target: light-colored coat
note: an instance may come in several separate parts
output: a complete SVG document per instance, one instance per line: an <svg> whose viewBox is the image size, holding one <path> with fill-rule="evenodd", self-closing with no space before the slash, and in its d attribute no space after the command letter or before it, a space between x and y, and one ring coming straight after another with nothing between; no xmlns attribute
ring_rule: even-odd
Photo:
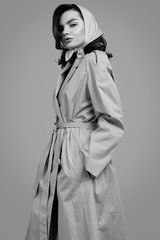
<svg viewBox="0 0 160 240"><path fill-rule="evenodd" d="M114 167L112 161L112 157L116 147L123 135L122 111L120 99L113 76L111 65L105 53L100 51L96 51L76 59L69 73L65 79L63 74L69 66L68 64L60 75L54 95L55 125L51 140L42 159L39 164L38 170L33 192L34 198L32 212L26 238L26 240L85 240L127 240L126 234L123 211ZM58 197L58 237L49 236L49 229L52 228L51 219L53 201L55 194L55 189ZM85 123L89 123L92 127L85 127ZM93 127L91 123L95 123L98 127ZM60 127L56 128L58 120ZM57 170L61 164L61 170Z"/></svg>

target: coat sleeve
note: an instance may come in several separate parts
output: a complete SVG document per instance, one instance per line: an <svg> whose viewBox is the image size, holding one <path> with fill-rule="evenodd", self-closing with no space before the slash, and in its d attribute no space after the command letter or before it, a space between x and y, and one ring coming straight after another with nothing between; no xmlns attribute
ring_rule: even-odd
<svg viewBox="0 0 160 240"><path fill-rule="evenodd" d="M122 114L121 103L117 88L114 80L111 65L105 53L98 55L91 52L92 56L87 60L87 73L88 87L91 100L96 117L98 121L98 128L91 133L90 139L88 144L89 146L86 145L82 150L82 153L84 157L84 165L86 170L94 176L97 177L103 170L111 160L116 147L120 140L123 135L124 130L122 120Z"/></svg>

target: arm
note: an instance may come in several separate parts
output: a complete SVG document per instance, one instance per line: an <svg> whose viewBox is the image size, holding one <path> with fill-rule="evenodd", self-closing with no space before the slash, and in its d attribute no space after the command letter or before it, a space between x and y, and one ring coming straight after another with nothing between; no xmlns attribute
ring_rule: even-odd
<svg viewBox="0 0 160 240"><path fill-rule="evenodd" d="M122 114L120 98L113 78L112 69L109 61L105 53L101 53L96 60L95 53L92 53L92 57L87 59L87 69L88 87L91 100L96 117L98 121L98 128L94 131L91 134L88 148L83 147L82 152L84 157L84 161L85 169L89 172L96 177L100 174L110 161L111 160L116 147L120 140L123 135L124 130L122 120Z"/></svg>

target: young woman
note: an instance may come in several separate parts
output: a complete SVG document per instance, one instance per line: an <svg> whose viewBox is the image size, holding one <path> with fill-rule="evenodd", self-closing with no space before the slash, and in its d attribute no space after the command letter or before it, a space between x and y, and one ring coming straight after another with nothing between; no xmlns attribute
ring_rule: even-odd
<svg viewBox="0 0 160 240"><path fill-rule="evenodd" d="M112 161L112 157L116 147L123 135L124 130L122 120L122 114L120 98L118 93L109 59L113 55L106 50L107 45L102 32L99 28L95 19L91 13L83 7L72 4L62 4L55 9L53 17L53 33L55 40L57 49L61 49L62 53L60 58L59 63L63 69L58 80L53 99L54 105L54 128L53 133L45 154L39 165L33 192L34 197L32 212L26 237L26 240L121 240L127 240L126 235L123 211L114 167Z"/></svg>

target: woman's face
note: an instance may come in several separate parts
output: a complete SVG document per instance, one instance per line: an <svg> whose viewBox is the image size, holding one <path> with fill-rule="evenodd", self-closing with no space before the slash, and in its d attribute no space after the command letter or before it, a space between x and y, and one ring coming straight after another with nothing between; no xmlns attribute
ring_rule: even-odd
<svg viewBox="0 0 160 240"><path fill-rule="evenodd" d="M85 41L85 29L84 22L77 11L73 10L68 10L61 15L59 25L59 30L61 38L64 48L70 49L74 49L79 47L83 45Z"/></svg>

